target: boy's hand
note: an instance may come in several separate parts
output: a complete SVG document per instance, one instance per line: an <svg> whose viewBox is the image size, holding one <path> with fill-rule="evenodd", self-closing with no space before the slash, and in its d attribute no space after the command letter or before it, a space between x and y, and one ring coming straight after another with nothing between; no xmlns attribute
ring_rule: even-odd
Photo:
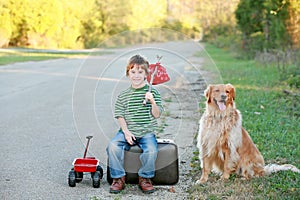
<svg viewBox="0 0 300 200"><path fill-rule="evenodd" d="M149 101L150 101L151 104L156 104L155 100L152 93L151 92L147 92L145 95L145 98Z"/></svg>
<svg viewBox="0 0 300 200"><path fill-rule="evenodd" d="M134 143L134 140L136 140L135 136L129 131L125 133L124 131L124 135L127 142L131 145L135 144Z"/></svg>

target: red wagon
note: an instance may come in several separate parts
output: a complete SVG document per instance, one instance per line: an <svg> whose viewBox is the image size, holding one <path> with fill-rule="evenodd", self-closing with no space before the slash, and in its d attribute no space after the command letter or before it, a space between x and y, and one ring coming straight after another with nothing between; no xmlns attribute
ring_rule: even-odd
<svg viewBox="0 0 300 200"><path fill-rule="evenodd" d="M86 157L90 139L94 136L87 136L87 144L85 150L84 157L82 158L78 158L74 159L73 164L74 167L69 171L68 179L68 183L70 187L75 187L77 183L81 182L83 178L83 174L86 173L90 173L91 175L93 186L95 188L99 188L100 186L100 180L102 179L103 175L103 170L101 166L99 164L99 160L98 160L94 157Z"/></svg>

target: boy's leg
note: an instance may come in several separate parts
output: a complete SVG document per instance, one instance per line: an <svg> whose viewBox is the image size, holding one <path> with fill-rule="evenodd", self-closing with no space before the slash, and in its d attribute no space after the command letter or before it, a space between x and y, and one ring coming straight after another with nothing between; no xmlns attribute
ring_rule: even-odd
<svg viewBox="0 0 300 200"><path fill-rule="evenodd" d="M138 172L139 176L146 178L152 178L154 177L155 167L155 163L157 156L158 149L157 145L157 141L155 135L152 133L148 133L138 141L138 144L143 151L143 152L140 157L140 158L142 165Z"/></svg>
<svg viewBox="0 0 300 200"><path fill-rule="evenodd" d="M125 149L129 148L129 144L126 141L123 132L118 132L116 136L111 140L106 150L107 152L109 164L110 171L110 175L113 179L113 181L110 188L110 193L118 193L122 191L124 189L125 185L125 179L124 158L124 153Z"/></svg>
<svg viewBox="0 0 300 200"><path fill-rule="evenodd" d="M127 143L125 138L123 132L119 131L114 138L112 138L106 149L108 157L109 163L110 173L112 178L119 178L125 176L124 161L124 153L125 149L129 148L129 144Z"/></svg>
<svg viewBox="0 0 300 200"><path fill-rule="evenodd" d="M158 151L158 147L156 138L154 134L150 133L141 138L138 142L138 144L143 151L140 157L140 158L142 165L138 172L139 178L139 185L143 192L147 193L151 193L154 192L154 189L151 181L150 178L153 178L155 174L155 164L157 156Z"/></svg>
<svg viewBox="0 0 300 200"><path fill-rule="evenodd" d="M140 158L142 165L138 172L139 176L146 178L153 178L155 174L155 164L157 156L158 151L158 147L156 137L153 133L148 133L150 134L147 134L138 141L138 145L139 145L143 152L140 157Z"/></svg>

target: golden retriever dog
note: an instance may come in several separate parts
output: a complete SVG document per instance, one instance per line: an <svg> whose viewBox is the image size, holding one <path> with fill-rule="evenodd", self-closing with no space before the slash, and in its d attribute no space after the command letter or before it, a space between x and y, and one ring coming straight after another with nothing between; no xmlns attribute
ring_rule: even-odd
<svg viewBox="0 0 300 200"><path fill-rule="evenodd" d="M213 170L222 173L221 179L228 179L231 174L235 173L247 179L251 179L253 177L257 177L274 172L282 170L291 170L300 173L299 169L292 165L278 165L274 164L265 166L264 159L248 133L242 126L242 117L240 111L236 109L235 102L235 89L233 85L229 84L220 84L216 85L209 85L204 94L207 100L206 103L206 108L199 122L199 132L197 140L197 146L199 149L199 156L201 164L202 172L201 178L195 183L201 184L206 182L211 171Z"/></svg>

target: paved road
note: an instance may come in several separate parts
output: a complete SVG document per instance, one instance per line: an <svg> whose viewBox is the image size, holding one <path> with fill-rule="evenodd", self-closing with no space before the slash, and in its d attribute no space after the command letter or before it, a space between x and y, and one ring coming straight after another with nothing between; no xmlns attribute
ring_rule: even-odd
<svg viewBox="0 0 300 200"><path fill-rule="evenodd" d="M186 77L187 71L191 70L195 73L199 73L201 63L196 63L190 60L197 51L201 51L201 47L194 42L189 42L172 42L160 44L154 44L114 50L114 53L105 54L101 56L91 56L83 58L62 59L38 62L29 62L0 66L0 133L1 137L0 144L0 153L1 157L0 168L0 199L89 199L95 196L105 199L112 198L107 191L109 187L104 178L100 189L93 189L90 180L86 179L75 188L69 188L67 181L67 174L70 169L73 159L83 155L86 135L92 134L94 137L91 142L89 154L98 157L106 173L106 155L105 150L108 140L113 137L118 127L113 117L113 104L117 94L128 86L128 82L125 76L125 65L129 57L135 53L139 53L146 56L152 64L156 61L156 54L164 56L162 62L166 67L171 78L170 82L160 86L162 93L174 93L175 89L181 86L183 82L189 82L191 77ZM181 134L175 132L172 138L178 141L180 147L187 143L191 143L192 139ZM191 91L190 96L191 101L195 101L197 94Z"/></svg>

